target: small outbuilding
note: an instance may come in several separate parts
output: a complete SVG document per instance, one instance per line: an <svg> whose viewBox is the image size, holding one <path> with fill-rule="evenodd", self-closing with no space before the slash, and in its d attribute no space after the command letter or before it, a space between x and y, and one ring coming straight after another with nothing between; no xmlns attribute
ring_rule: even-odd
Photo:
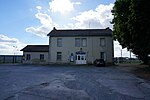
<svg viewBox="0 0 150 100"><path fill-rule="evenodd" d="M37 63L40 64L38 63L44 64L48 62L48 55L49 49L49 45L28 45L21 50L22 52L23 50L23 63L32 64Z"/></svg>

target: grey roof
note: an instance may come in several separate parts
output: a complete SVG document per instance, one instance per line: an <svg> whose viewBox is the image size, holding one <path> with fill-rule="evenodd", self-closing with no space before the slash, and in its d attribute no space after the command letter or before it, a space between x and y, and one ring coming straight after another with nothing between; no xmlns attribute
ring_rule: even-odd
<svg viewBox="0 0 150 100"><path fill-rule="evenodd" d="M58 30L54 28L48 35L47 33L47 36L56 37L65 37L80 36L112 36L112 30L108 28L104 29L79 29L65 30Z"/></svg>
<svg viewBox="0 0 150 100"><path fill-rule="evenodd" d="M28 45L22 49L21 50L21 51L28 52L48 52L49 50L49 45Z"/></svg>

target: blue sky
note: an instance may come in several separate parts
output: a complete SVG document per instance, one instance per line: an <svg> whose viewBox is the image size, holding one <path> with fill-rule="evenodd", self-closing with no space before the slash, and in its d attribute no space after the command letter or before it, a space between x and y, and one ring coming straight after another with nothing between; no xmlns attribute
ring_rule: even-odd
<svg viewBox="0 0 150 100"><path fill-rule="evenodd" d="M110 23L113 17L111 13L111 10L115 1L116 0L0 0L0 32L0 55L5 54L23 54L19 50L25 46L29 44L48 44L48 37L45 35L49 32L55 27L59 29L63 29L82 28L104 28L108 27L112 28L112 26ZM118 42L115 42L115 56L120 56L120 53L121 47ZM129 53L124 48L123 55L125 56L129 55Z"/></svg>

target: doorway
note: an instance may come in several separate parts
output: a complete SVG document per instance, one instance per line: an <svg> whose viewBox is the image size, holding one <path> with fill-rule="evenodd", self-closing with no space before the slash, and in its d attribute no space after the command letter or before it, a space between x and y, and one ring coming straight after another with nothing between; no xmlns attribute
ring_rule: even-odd
<svg viewBox="0 0 150 100"><path fill-rule="evenodd" d="M76 64L86 64L86 56L85 52L83 52L79 51L81 52L76 52Z"/></svg>

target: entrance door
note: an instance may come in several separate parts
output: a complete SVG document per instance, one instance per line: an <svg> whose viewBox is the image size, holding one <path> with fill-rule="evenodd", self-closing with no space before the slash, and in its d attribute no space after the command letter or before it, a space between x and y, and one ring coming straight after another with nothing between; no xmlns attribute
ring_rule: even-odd
<svg viewBox="0 0 150 100"><path fill-rule="evenodd" d="M76 54L76 64L86 64L86 55L84 54Z"/></svg>

